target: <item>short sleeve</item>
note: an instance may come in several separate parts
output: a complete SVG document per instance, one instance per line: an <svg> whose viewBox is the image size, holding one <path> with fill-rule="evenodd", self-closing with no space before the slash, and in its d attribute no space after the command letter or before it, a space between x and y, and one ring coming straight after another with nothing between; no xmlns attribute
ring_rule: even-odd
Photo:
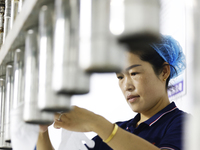
<svg viewBox="0 0 200 150"><path fill-rule="evenodd" d="M163 137L159 145L157 146L161 149L178 150L182 150L182 146L183 142L182 144L183 136L183 115L180 116L175 118L169 125L164 136Z"/></svg>

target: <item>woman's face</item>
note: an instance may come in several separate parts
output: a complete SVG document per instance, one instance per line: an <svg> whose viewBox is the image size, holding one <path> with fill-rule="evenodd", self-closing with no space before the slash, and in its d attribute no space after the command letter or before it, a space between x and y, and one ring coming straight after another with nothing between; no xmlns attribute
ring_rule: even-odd
<svg viewBox="0 0 200 150"><path fill-rule="evenodd" d="M147 112L151 109L153 109L155 105L165 99L166 95L165 83L162 78L162 72L160 75L156 75L150 63L143 61L136 55L132 53L128 52L126 52L127 64L126 62L125 68L123 72L117 73L117 76L119 80L119 85L127 101L131 108L134 112L142 113Z"/></svg>

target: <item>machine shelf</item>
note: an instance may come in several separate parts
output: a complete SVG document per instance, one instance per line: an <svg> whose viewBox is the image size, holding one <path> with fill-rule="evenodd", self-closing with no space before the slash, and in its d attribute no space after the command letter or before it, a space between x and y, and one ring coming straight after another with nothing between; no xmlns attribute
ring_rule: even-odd
<svg viewBox="0 0 200 150"><path fill-rule="evenodd" d="M0 64L6 64L9 60L10 62L10 57L11 57L9 52L11 52L16 49L25 45L25 35L26 31L32 27L33 27L37 26L38 22L38 16L40 8L43 5L53 1L54 0L25 0L23 7L21 11L16 18L16 20L15 20L12 28L9 32L5 40L4 45L3 43L0 52Z"/></svg>

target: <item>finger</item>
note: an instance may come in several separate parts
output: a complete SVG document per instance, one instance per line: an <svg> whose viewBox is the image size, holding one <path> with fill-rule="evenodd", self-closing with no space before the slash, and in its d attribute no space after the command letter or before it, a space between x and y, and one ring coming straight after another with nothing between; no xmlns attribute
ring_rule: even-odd
<svg viewBox="0 0 200 150"><path fill-rule="evenodd" d="M54 123L53 126L55 129L60 129L60 127Z"/></svg>
<svg viewBox="0 0 200 150"><path fill-rule="evenodd" d="M63 122L57 121L55 121L53 127L54 125L54 128L58 129L63 128Z"/></svg>
<svg viewBox="0 0 200 150"><path fill-rule="evenodd" d="M55 123L57 121L62 122L67 119L66 118L65 114L60 114L60 115L55 117L54 119ZM65 118L65 119L64 119L64 118Z"/></svg>
<svg viewBox="0 0 200 150"><path fill-rule="evenodd" d="M71 108L71 110L74 110L77 106L76 105L72 105Z"/></svg>
<svg viewBox="0 0 200 150"><path fill-rule="evenodd" d="M54 116L54 120L58 120L58 119L61 114L62 113L55 113Z"/></svg>
<svg viewBox="0 0 200 150"><path fill-rule="evenodd" d="M77 105L72 105L71 108L71 110L76 110L80 108L81 107L75 106Z"/></svg>

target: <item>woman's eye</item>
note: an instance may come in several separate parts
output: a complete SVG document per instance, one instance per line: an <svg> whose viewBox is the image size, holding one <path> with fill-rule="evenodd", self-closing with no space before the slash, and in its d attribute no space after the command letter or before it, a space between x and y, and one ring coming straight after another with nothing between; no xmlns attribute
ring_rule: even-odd
<svg viewBox="0 0 200 150"><path fill-rule="evenodd" d="M124 78L121 76L116 77L120 80Z"/></svg>
<svg viewBox="0 0 200 150"><path fill-rule="evenodd" d="M130 74L132 75L130 76L134 76L138 74L139 73L134 72Z"/></svg>

